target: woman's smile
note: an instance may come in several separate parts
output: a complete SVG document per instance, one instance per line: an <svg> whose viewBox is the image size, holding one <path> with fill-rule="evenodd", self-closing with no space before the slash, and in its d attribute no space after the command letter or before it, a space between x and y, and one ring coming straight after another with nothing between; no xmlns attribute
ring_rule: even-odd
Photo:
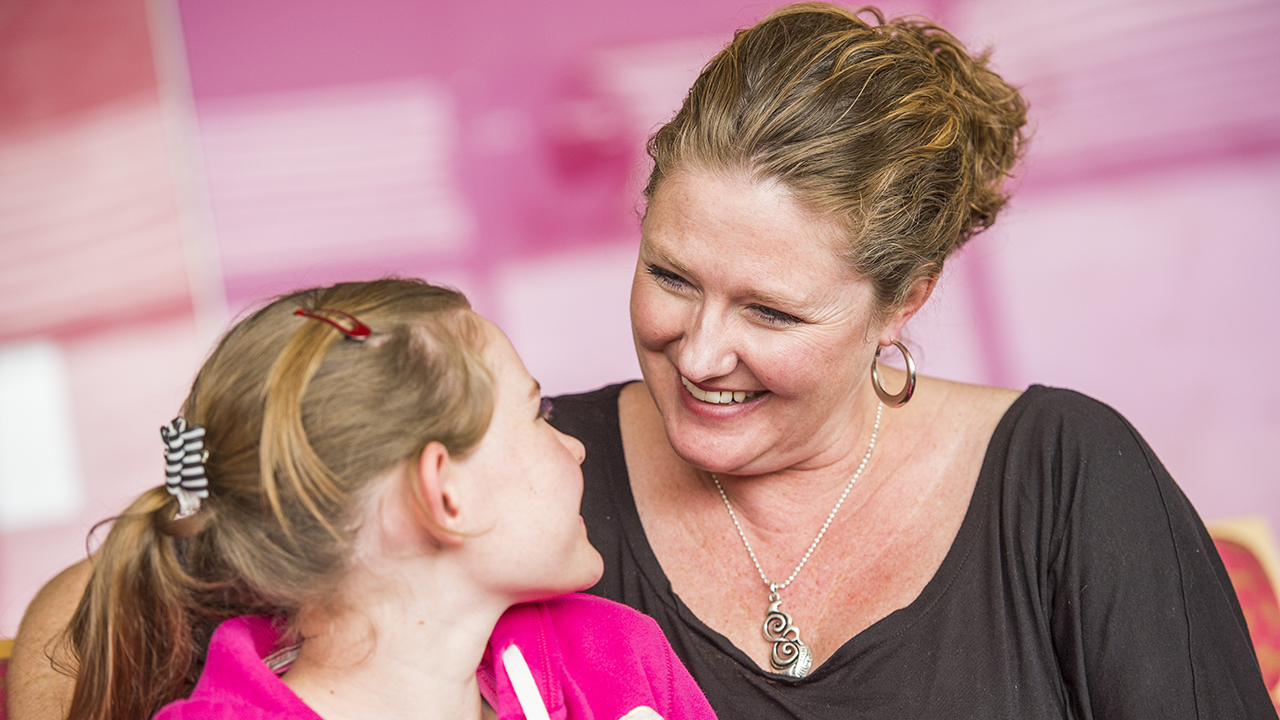
<svg viewBox="0 0 1280 720"><path fill-rule="evenodd" d="M716 390L703 390L688 379L681 376L682 383L692 396L699 401L710 404L718 404L722 405L739 404L750 401L765 394L768 391Z"/></svg>

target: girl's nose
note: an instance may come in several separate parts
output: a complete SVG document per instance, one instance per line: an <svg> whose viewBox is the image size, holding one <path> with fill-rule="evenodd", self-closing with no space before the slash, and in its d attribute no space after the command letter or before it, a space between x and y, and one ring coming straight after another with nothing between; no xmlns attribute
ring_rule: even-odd
<svg viewBox="0 0 1280 720"><path fill-rule="evenodd" d="M557 429L555 431L560 441L569 451L580 466L585 459L585 447L581 441L570 435L561 432Z"/></svg>

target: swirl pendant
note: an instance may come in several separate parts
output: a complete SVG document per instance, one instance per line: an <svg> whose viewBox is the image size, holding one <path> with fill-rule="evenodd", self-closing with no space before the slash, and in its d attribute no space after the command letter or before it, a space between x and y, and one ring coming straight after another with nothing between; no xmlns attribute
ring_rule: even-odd
<svg viewBox="0 0 1280 720"><path fill-rule="evenodd" d="M883 403L878 403L874 424L867 450L855 473L848 481L843 492L800 561L786 580L780 583L770 581L761 566L720 481L715 473L709 474L723 501L731 520L761 579L769 589L769 604L762 630L765 639L773 644L770 660L771 667L775 672L796 678L802 678L808 675L812 666L812 653L800 639L799 631L789 614L781 610L780 591L786 588L793 582L821 541L839 510L870 460L878 435L883 407Z"/></svg>
<svg viewBox="0 0 1280 720"><path fill-rule="evenodd" d="M763 634L766 640L773 643L770 660L771 667L776 672L797 678L805 677L810 671L812 664L812 656L808 647L800 640L799 631L789 614L780 609L781 600L776 590L776 585L771 585L770 603L763 626Z"/></svg>

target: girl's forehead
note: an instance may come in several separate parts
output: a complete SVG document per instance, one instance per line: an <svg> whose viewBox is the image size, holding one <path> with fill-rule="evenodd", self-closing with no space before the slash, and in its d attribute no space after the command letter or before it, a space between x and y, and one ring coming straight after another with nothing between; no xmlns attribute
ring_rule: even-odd
<svg viewBox="0 0 1280 720"><path fill-rule="evenodd" d="M476 314L482 323L482 327L484 346L482 351L485 359L494 375L497 384L502 387L519 385L518 391L523 394L525 386L537 383L532 380L515 348L503 331L495 324L482 316Z"/></svg>

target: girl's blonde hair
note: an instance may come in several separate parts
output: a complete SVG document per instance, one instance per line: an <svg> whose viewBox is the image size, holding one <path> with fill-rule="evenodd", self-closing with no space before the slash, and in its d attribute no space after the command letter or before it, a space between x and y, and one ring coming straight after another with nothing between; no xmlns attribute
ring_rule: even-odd
<svg viewBox="0 0 1280 720"><path fill-rule="evenodd" d="M887 20L873 7L853 12L827 3L807 2L783 7L754 26L741 31L700 73L676 117L651 136L647 150L655 163L644 194L650 202L666 178L684 168L747 173L757 179L779 181L815 212L842 223L849 231L844 255L853 268L876 283L877 309L883 315L901 306L916 279L941 272L944 259L974 234L990 226L1007 199L1001 187L1020 153L1027 108L1019 92L989 69L987 53L971 56L956 37L917 17Z"/></svg>
<svg viewBox="0 0 1280 720"><path fill-rule="evenodd" d="M177 501L162 486L146 492L116 519L96 559L93 575L67 632L79 667L69 717L120 720L150 718L163 704L190 694L212 629L224 619L247 613L293 619L308 608L323 607L334 597L360 517L361 499L370 481L403 461L413 461L430 442L441 442L452 454L465 455L481 440L490 422L494 400L493 380L482 357L484 332L462 294L414 280L386 279L306 290L279 298L235 326L221 341L199 372L181 412L189 424L204 425L209 493L196 515L176 522ZM349 313L373 330L367 341L357 342L326 322L294 314L321 308Z"/></svg>

